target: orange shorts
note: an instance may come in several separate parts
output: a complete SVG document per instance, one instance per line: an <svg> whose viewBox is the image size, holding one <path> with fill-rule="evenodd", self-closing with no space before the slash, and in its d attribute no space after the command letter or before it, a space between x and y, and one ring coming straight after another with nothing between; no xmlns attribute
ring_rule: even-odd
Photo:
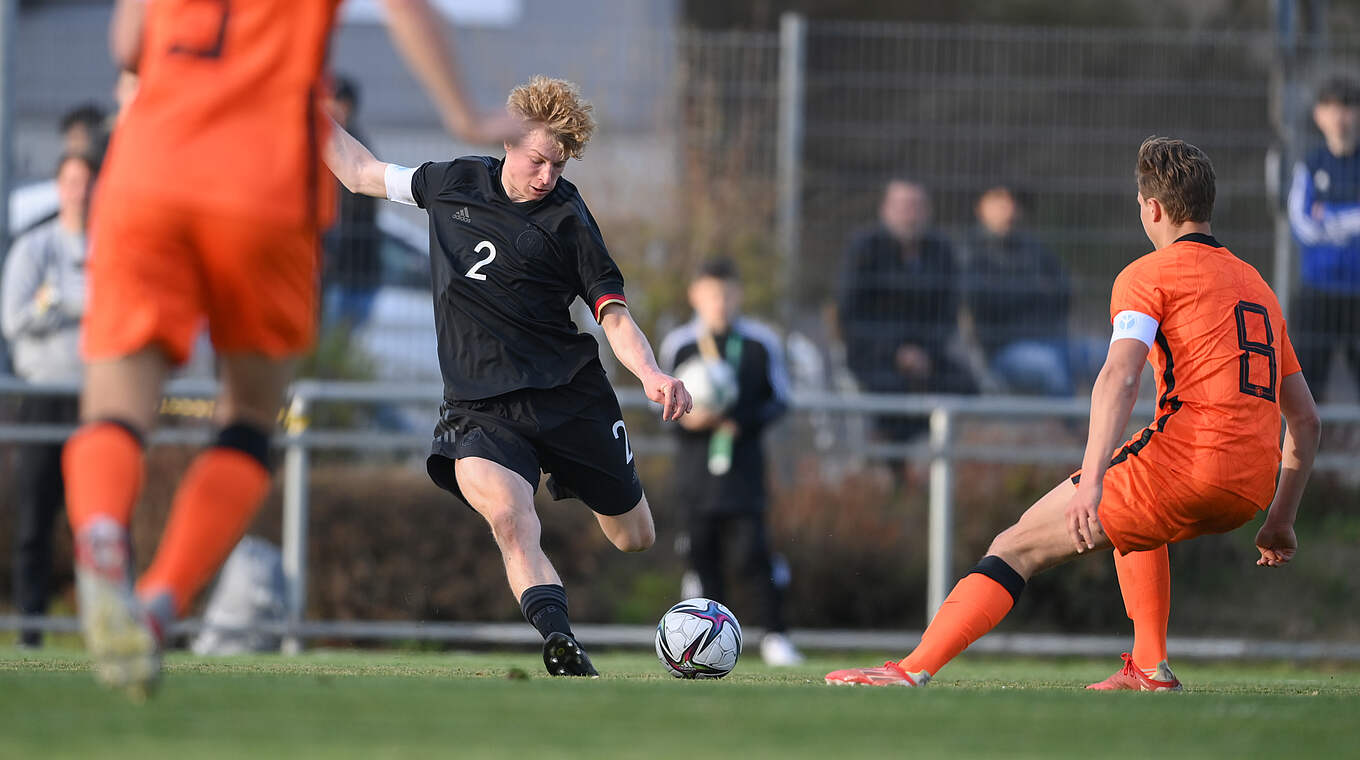
<svg viewBox="0 0 1360 760"><path fill-rule="evenodd" d="M279 358L304 352L312 346L316 325L319 237L314 228L290 227L224 215L158 200L116 195L96 205L92 219L87 313L84 321L83 354L88 361L122 358L155 344L177 365L186 361L206 318L214 349L221 353L248 352Z"/></svg>
<svg viewBox="0 0 1360 760"><path fill-rule="evenodd" d="M1247 498L1205 482L1184 476L1163 464L1134 456L1130 456L1108 468L1103 484L1103 496L1098 511L1101 526L1120 553L1149 550L1202 535L1232 531L1253 519L1262 508ZM1073 483L1081 476L1079 472L1073 475Z"/></svg>

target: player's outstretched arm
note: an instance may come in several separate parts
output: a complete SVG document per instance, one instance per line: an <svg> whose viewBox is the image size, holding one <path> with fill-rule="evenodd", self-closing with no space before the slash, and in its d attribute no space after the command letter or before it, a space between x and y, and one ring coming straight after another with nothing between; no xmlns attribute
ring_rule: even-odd
<svg viewBox="0 0 1360 760"><path fill-rule="evenodd" d="M1293 528L1299 504L1319 445L1321 425L1314 400L1303 374L1298 372L1286 376L1280 383L1280 407L1287 423L1282 450L1281 470L1275 495L1263 525L1258 532L1255 543L1261 555L1257 562L1259 566L1274 567L1282 566L1293 558L1297 548L1297 540Z"/></svg>
<svg viewBox="0 0 1360 760"><path fill-rule="evenodd" d="M326 118L330 120L330 134L322 154L328 167L341 183L353 193L382 198L388 197L385 177L389 164L377 160L370 151L332 119Z"/></svg>
<svg viewBox="0 0 1360 760"><path fill-rule="evenodd" d="M1123 438L1136 399L1143 366L1146 362L1149 346L1138 339L1120 338L1111 342L1106 360L1093 386L1091 398L1090 430L1082 466L1081 481L1067 508L1068 531L1079 553L1095 547L1097 534L1103 532L1098 517L1098 509L1103 493L1102 481L1112 454Z"/></svg>
<svg viewBox="0 0 1360 760"><path fill-rule="evenodd" d="M439 16L426 0L385 0L389 35L410 69L433 100L447 129L456 136L474 142L491 144L518 138L521 124L503 112L487 117L479 116L470 105L465 93L452 47L444 33L444 24Z"/></svg>
<svg viewBox="0 0 1360 760"><path fill-rule="evenodd" d="M663 406L662 420L669 421L678 419L692 409L692 398L680 380L661 371L647 339L635 322L626 306L619 303L611 303L603 307L600 317L600 323L613 352L622 364L640 380L649 399Z"/></svg>
<svg viewBox="0 0 1360 760"><path fill-rule="evenodd" d="M140 53L146 0L117 0L111 17L109 31L110 49L115 62L122 70L136 72Z"/></svg>

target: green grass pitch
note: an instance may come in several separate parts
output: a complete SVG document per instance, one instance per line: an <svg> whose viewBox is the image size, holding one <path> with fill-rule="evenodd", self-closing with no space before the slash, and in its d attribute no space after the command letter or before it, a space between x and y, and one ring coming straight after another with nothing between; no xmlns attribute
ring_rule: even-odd
<svg viewBox="0 0 1360 760"><path fill-rule="evenodd" d="M200 658L171 654L161 690L142 706L96 687L79 651L30 653L0 649L0 757L155 758L159 757L356 758L419 757L493 758L926 757L1360 757L1360 668L1179 662L1176 671L1189 689L1183 694L1089 693L1080 687L1109 674L1120 663L1114 655L1104 661L963 657L925 689L832 688L820 676L837 667L878 664L864 654L815 658L802 668L773 671L749 656L723 681L681 681L671 678L649 654L601 651L594 658L604 677L597 680L548 678L536 653L318 651L295 657Z"/></svg>

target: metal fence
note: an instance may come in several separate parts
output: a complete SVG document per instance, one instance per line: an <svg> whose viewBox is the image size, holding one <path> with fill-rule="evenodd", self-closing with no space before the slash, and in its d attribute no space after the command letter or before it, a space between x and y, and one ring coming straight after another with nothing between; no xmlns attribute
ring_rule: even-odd
<svg viewBox="0 0 1360 760"><path fill-rule="evenodd" d="M535 33L530 49L550 49L551 72L581 79L603 125L584 162L570 166L624 271L638 316L651 325L672 324L688 316L679 283L697 259L715 253L734 255L744 267L751 310L783 325L793 341L800 416L792 453L814 453L821 462L906 456L931 461L931 611L950 577L950 515L955 461L1076 462L1081 453L1055 446L1003 447L958 443L955 427L965 418L1082 417L1082 401L854 395L869 384L847 358L846 251L857 231L876 222L886 182L897 176L919 183L930 200L931 226L947 244L951 275L939 278L932 309L914 319L985 392L1011 389L995 368L999 325L1056 324L1069 350L1068 373L1078 393L1108 333L1107 299L1115 273L1149 247L1134 217L1132 163L1137 144L1151 133L1185 137L1213 156L1219 180L1214 232L1239 255L1266 273L1285 299L1292 293L1293 247L1281 214L1280 185L1291 162L1318 139L1307 120L1311 88L1324 73L1345 69L1360 57L1360 40L1288 41L1277 34L828 23L788 16L776 32L708 32L681 29L673 15L640 13L600 35ZM381 267L374 310L354 331L338 331L307 369L310 377L368 378L378 385L297 384L297 413L322 400L435 403L438 377L421 218L399 209L379 216ZM13 19L19 40L12 106L2 126L14 132L19 179L42 180L59 152L54 123L66 107L91 98L111 105L103 25L108 9L27 7ZM368 65L390 55L379 29L345 28L336 47L335 68L357 74L371 98L362 116L381 157L410 163L476 148L450 145L396 64ZM294 631L302 630L309 457L313 449L421 450L426 437L397 421L385 430L294 429L285 436L288 552ZM1022 211L1018 224L1041 255L1022 259L992 288L976 213L979 195L998 184L1011 188ZM517 33L513 30L458 32L473 90L489 105L527 72L481 66ZM982 313L1016 295L1015 283L1063 280L1064 305L1034 301L992 319ZM929 444L913 444L872 432L875 413L914 411ZM0 441L61 440L65 427L0 425ZM1319 466L1343 472L1355 462L1344 440L1326 452ZM900 324L914 298L910 291L874 319ZM1354 407L1331 406L1324 413L1332 424L1360 422ZM157 439L193 442L204 436L196 429L173 429ZM529 18L552 8L553 0L525 0ZM1062 274L1038 272L1032 261L1055 260ZM1352 385L1337 383L1337 396L1355 398ZM0 389L17 395L32 389L10 382Z"/></svg>
<svg viewBox="0 0 1360 760"><path fill-rule="evenodd" d="M855 334L908 321L922 344L935 343L983 389L1040 391L1006 364L1005 349L1020 339L1047 339L1068 349L1068 382L1059 392L1081 391L1089 382L1108 327L1108 297L1115 274L1150 247L1135 217L1133 167L1138 144L1151 134L1174 136L1198 144L1213 158L1219 180L1213 228L1224 244L1267 276L1285 304L1293 293L1294 249L1281 198L1290 165L1319 140L1308 115L1315 84L1356 60L1357 40L1297 41L1275 32L1109 30L811 22L788 15L778 33L734 35L691 34L681 38L680 114L690 189L683 197L702 220L691 254L736 248L757 263L777 266L766 309L856 353ZM927 240L934 236L946 265L929 266L876 314L854 307L876 288L852 277L857 237L878 226L888 182L907 178L924 193L928 206ZM1019 211L1012 231L994 214L984 223L980 206L985 192L1007 187ZM849 367L866 390L887 390L871 368ZM921 384L936 390L963 390L968 383L944 377ZM734 241L705 230L765 230ZM920 235L908 235L900 247L910 258ZM1349 327L1338 328L1337 341L1356 340Z"/></svg>
<svg viewBox="0 0 1360 760"><path fill-rule="evenodd" d="M1081 399L1059 400L911 395L907 396L822 394L796 394L792 405L801 412L849 415L908 415L928 418L929 440L920 445L874 445L867 439L846 439L842 456L910 458L928 462L929 474L927 621L942 603L957 572L953 551L955 544L955 487L957 463L968 461L1007 464L1069 463L1080 459L1082 450L959 442L956 431L961 422L971 419L1085 418L1090 408ZM304 636L332 636L379 639L435 638L440 640L513 642L515 637L494 626L384 623L365 621L306 621L310 462L312 451L419 452L428 450L428 435L384 434L366 430L311 430L306 423L317 404L340 402L372 404L433 401L441 397L439 387L361 383L333 383L302 380L293 385L287 416L290 421L276 445L283 449L283 571L287 587L287 618L281 630L286 651L299 652ZM61 442L74 430L70 425L30 425L0 424L0 442L42 443ZM0 396L70 396L79 390L74 384L32 385L0 377ZM1323 424L1360 424L1360 405L1321 407ZM1315 466L1319 472L1352 470L1356 461L1352 452L1330 452L1319 455ZM204 429L174 429L157 432L153 443L202 443L207 437ZM168 391L180 397L210 398L216 388L200 381L175 382ZM1360 649L1314 643L1319 656L1360 658ZM634 410L651 408L639 391L620 393L621 406ZM824 646L854 647L862 644L855 635L821 638ZM658 439L634 438L634 448L644 457ZM1268 651L1236 640L1224 652ZM1135 419L1149 418L1153 408L1142 402L1135 410ZM21 627L22 618L0 618L0 628ZM1047 644L1040 643L1009 650L1040 652ZM46 627L65 631L70 622L47 621ZM881 637L871 635L862 642L867 646L879 646ZM624 643L637 643L625 635Z"/></svg>
<svg viewBox="0 0 1360 760"><path fill-rule="evenodd" d="M1325 73L1348 70L1360 51L1360 39L1288 40L1280 33L843 23L788 17L776 32L687 31L666 3L584 3L574 24L623 8L607 35L546 34L526 19L562 13L546 0L527 0L521 26L457 30L472 91L489 107L530 68L581 79L603 125L585 160L567 172L584 190L648 323L674 324L688 311L675 284L701 256L726 252L742 260L753 310L809 337L831 357L842 352L854 282L846 283L848 249L857 232L876 223L886 181L901 176L919 183L929 200L931 226L947 244L950 271L925 290L910 291L878 321L901 317L937 341L983 390L1032 390L996 362L1013 337L1036 336L1070 347L1067 374L1076 393L1089 384L1094 343L1104 339L1107 298L1115 273L1149 247L1134 217L1132 167L1136 145L1150 133L1181 136L1203 147L1215 161L1219 180L1215 230L1229 248L1268 275L1285 301L1292 295L1293 248L1279 198L1290 164L1318 139L1307 117L1313 87ZM79 5L25 8L17 17L15 95L7 126L15 133L16 177L24 183L45 178L60 149L54 123L65 108L90 99L110 105L111 73L102 49L107 8ZM380 215L377 236L381 266L365 278L378 299L349 341L309 368L312 376L435 381L422 216L392 207ZM339 34L332 66L361 85L360 122L381 156L412 164L479 147L449 143L410 77L401 71L380 27L350 23ZM984 190L1009 187L1019 204L1023 251L1013 256L980 228L976 206ZM518 34L541 56L517 68L477 66Z"/></svg>

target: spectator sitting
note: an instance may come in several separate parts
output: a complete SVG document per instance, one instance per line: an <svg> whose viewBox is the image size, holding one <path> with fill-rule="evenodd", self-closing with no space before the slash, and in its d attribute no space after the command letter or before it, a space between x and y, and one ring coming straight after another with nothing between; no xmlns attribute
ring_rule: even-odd
<svg viewBox="0 0 1360 760"><path fill-rule="evenodd" d="M57 172L59 215L17 238L5 262L0 303L0 325L12 348L16 375L32 382L78 381L83 373L78 349L80 326L85 304L86 211L96 166L88 154L74 153L62 157ZM20 447L14 462L13 482L17 505L13 574L15 604L21 615L45 615L49 601L54 521L64 505L64 487L61 466L62 443L43 443ZM17 412L21 424L71 424L77 421L77 399L66 396L25 396ZM22 630L20 636L21 646L39 646L42 639L40 630Z"/></svg>
<svg viewBox="0 0 1360 760"><path fill-rule="evenodd" d="M324 235L325 271L323 278L323 323L326 328L355 329L364 323L370 315L381 278L381 235L376 221L378 205L376 198L353 193L339 185L339 201L336 224ZM333 93L326 103L327 110L336 122L362 142L367 142L356 122L360 102L358 86L350 79L337 76Z"/></svg>
<svg viewBox="0 0 1360 760"><path fill-rule="evenodd" d="M988 368L1010 392L1056 396L1070 396L1075 392L1067 341L1070 292L1069 277L1061 261L1043 243L1017 228L1022 214L1018 200L1007 186L994 186L983 193L976 204L977 227L967 236L963 282L965 303Z"/></svg>
<svg viewBox="0 0 1360 760"><path fill-rule="evenodd" d="M945 239L929 230L930 206L925 189L918 183L896 178L887 184L880 208L879 222L855 235L846 250L837 300L839 325L850 370L863 391L877 393L977 393L977 385L968 370L950 353L957 332L958 296L952 247ZM924 419L892 417L877 420L878 432L888 440L901 441L925 431Z"/></svg>
<svg viewBox="0 0 1360 760"><path fill-rule="evenodd" d="M1353 80L1338 78L1325 82L1318 92L1312 118L1324 137L1324 144L1311 151L1295 167L1287 206L1292 230L1299 244L1301 282L1291 303L1290 334L1305 377L1320 394L1326 382L1333 351L1342 346L1354 373L1360 375L1360 163L1360 86Z"/></svg>

